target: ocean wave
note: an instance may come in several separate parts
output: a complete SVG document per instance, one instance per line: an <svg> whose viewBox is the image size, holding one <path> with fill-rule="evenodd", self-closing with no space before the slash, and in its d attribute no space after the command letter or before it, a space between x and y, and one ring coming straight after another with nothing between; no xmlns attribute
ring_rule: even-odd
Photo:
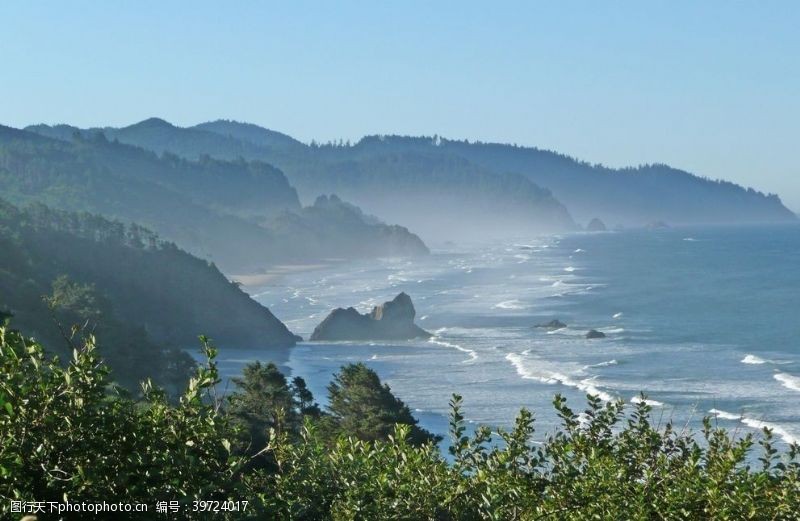
<svg viewBox="0 0 800 521"><path fill-rule="evenodd" d="M583 249L579 248L575 250L574 249L574 253L582 253L586 251Z"/></svg>
<svg viewBox="0 0 800 521"><path fill-rule="evenodd" d="M709 413L719 418L727 420L738 421L751 428L761 430L768 428L785 442L791 444L800 441L797 436L778 424L750 418L740 414L739 415L716 409L710 409Z"/></svg>
<svg viewBox="0 0 800 521"><path fill-rule="evenodd" d="M563 270L567 272L572 272L576 271L577 268L576 268L572 266L567 266L569 267L565 267Z"/></svg>
<svg viewBox="0 0 800 521"><path fill-rule="evenodd" d="M742 419L742 415L738 415L734 414L714 408L708 411L708 413L722 419L731 420L735 420L737 421Z"/></svg>
<svg viewBox="0 0 800 521"><path fill-rule="evenodd" d="M623 315L623 313L622 312L618 312L613 315L612 316L613 319L618 319L622 317Z"/></svg>
<svg viewBox="0 0 800 521"><path fill-rule="evenodd" d="M455 344L438 339L435 337L429 338L429 342L445 347L452 348L457 350L468 354L469 358L463 361L462 363L472 363L476 361L479 357L475 351L471 349L465 348L457 344Z"/></svg>
<svg viewBox="0 0 800 521"><path fill-rule="evenodd" d="M800 441L795 435L779 425L772 423L754 419L745 417L741 417L741 422L752 428L760 430L766 428L770 429L773 433L781 438L788 444L797 443Z"/></svg>
<svg viewBox="0 0 800 521"><path fill-rule="evenodd" d="M550 285L553 287L557 287L563 285L564 283L561 279L555 281Z"/></svg>
<svg viewBox="0 0 800 521"><path fill-rule="evenodd" d="M630 403L637 404L644 403L652 407L662 407L665 405L661 402L656 400L648 399L644 399L639 396L635 396L630 399Z"/></svg>
<svg viewBox="0 0 800 521"><path fill-rule="evenodd" d="M614 328L600 328L601 331L607 334L619 334L625 332L625 329L621 327L618 327Z"/></svg>
<svg viewBox="0 0 800 521"><path fill-rule="evenodd" d="M757 356L749 354L747 354L741 361L741 363L748 364L763 364L767 362L763 359Z"/></svg>
<svg viewBox="0 0 800 521"><path fill-rule="evenodd" d="M687 237L682 239L684 240L682 241L693 242L697 242L697 239L696 239L692 237Z"/></svg>
<svg viewBox="0 0 800 521"><path fill-rule="evenodd" d="M774 374L773 378L781 383L785 387L791 390L800 392L800 377L795 376L785 373L777 372L779 373Z"/></svg>
<svg viewBox="0 0 800 521"><path fill-rule="evenodd" d="M612 360L602 362L594 364L590 364L583 367L583 370L594 368L604 367L616 365L619 363L616 359L612 359Z"/></svg>
<svg viewBox="0 0 800 521"><path fill-rule="evenodd" d="M501 302L493 306L494 308L514 310L519 310L526 309L527 305L520 301L515 299L516 300L510 300Z"/></svg>
<svg viewBox="0 0 800 521"><path fill-rule="evenodd" d="M508 353L506 358L515 368L519 376L525 379L535 380L547 384L559 384L578 389L588 394L594 395L607 402L615 400L613 396L599 388L594 381L596 377L587 378L582 380L575 380L559 372L551 371L535 372L526 367L522 355L515 353Z"/></svg>

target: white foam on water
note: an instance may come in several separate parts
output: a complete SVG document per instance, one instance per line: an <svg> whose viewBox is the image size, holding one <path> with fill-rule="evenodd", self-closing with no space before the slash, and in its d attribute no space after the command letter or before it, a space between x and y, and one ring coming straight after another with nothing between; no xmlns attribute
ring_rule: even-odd
<svg viewBox="0 0 800 521"><path fill-rule="evenodd" d="M602 328L599 330L607 334L618 334L622 333L626 330L625 329L621 327L616 327L618 328Z"/></svg>
<svg viewBox="0 0 800 521"><path fill-rule="evenodd" d="M718 418L729 420L734 420L738 421L742 419L742 415L738 415L734 414L714 408L707 411Z"/></svg>
<svg viewBox="0 0 800 521"><path fill-rule="evenodd" d="M378 358L379 357L375 354L373 354L370 358L370 360L377 360Z"/></svg>
<svg viewBox="0 0 800 521"><path fill-rule="evenodd" d="M774 374L773 378L781 383L785 387L791 390L800 392L800 377L795 376L785 373L777 372L779 373Z"/></svg>
<svg viewBox="0 0 800 521"><path fill-rule="evenodd" d="M513 353L509 353L505 357L515 368L519 376L524 379L528 379L537 381L547 384L559 384L579 389L588 394L594 395L607 402L615 400L613 396L597 387L595 381L596 377L592 377L577 381L562 373L555 371L547 371L537 372L526 367L524 358L521 354Z"/></svg>
<svg viewBox="0 0 800 521"><path fill-rule="evenodd" d="M747 354L741 361L741 363L748 364L763 364L767 362L763 359L757 356L751 354Z"/></svg>
<svg viewBox="0 0 800 521"><path fill-rule="evenodd" d="M586 251L583 249L579 248L575 250L574 249L574 253L582 253Z"/></svg>
<svg viewBox="0 0 800 521"><path fill-rule="evenodd" d="M618 364L618 362L615 358L611 360L602 362L594 364L591 364L584 366L583 370L594 368L604 367L616 365Z"/></svg>
<svg viewBox="0 0 800 521"><path fill-rule="evenodd" d="M644 399L639 396L635 396L630 399L630 403L637 404L644 403L652 407L663 407L664 403L656 400L648 399Z"/></svg>
<svg viewBox="0 0 800 521"><path fill-rule="evenodd" d="M572 266L567 266L569 267L565 267L563 270L567 272L572 272L576 271L577 268L576 268Z"/></svg>
<svg viewBox="0 0 800 521"><path fill-rule="evenodd" d="M613 315L612 316L613 319L618 319L622 317L623 315L623 313L622 312L618 312Z"/></svg>
<svg viewBox="0 0 800 521"><path fill-rule="evenodd" d="M493 306L494 308L514 310L520 310L528 308L524 303L518 300L514 299L515 300L509 300L498 303Z"/></svg>
<svg viewBox="0 0 800 521"><path fill-rule="evenodd" d="M785 442L791 444L800 441L796 435L785 428L777 424L744 416L731 413L717 409L710 409L709 413L721 419L739 421L752 429L761 430L768 428Z"/></svg>
<svg viewBox="0 0 800 521"><path fill-rule="evenodd" d="M429 342L445 347L452 348L457 350L468 354L469 358L463 361L462 363L473 363L478 360L479 356L475 351L471 349L465 348L457 344L452 343L441 340L434 336L435 337L430 338Z"/></svg>
<svg viewBox="0 0 800 521"><path fill-rule="evenodd" d="M697 239L691 237L687 237L682 239L684 240L682 241L693 242L697 242Z"/></svg>
<svg viewBox="0 0 800 521"><path fill-rule="evenodd" d="M795 435L779 425L772 423L754 419L745 417L741 417L741 422L752 428L762 430L760 429L768 428L776 435L780 437L784 441L789 444L798 443L798 439Z"/></svg>

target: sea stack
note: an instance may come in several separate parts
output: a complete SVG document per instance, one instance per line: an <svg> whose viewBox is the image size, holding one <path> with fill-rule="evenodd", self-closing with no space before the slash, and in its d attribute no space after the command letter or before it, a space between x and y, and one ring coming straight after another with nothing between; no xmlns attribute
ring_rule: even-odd
<svg viewBox="0 0 800 521"><path fill-rule="evenodd" d="M598 218L594 218L587 224L587 231L593 232L606 231L607 228L603 221Z"/></svg>
<svg viewBox="0 0 800 521"><path fill-rule="evenodd" d="M588 339L595 339L606 338L606 334L602 332L594 329L591 329L586 335L587 340Z"/></svg>
<svg viewBox="0 0 800 521"><path fill-rule="evenodd" d="M362 314L352 307L335 309L317 326L311 336L310 340L346 341L367 340L407 340L417 338L428 338L432 335L414 324L415 310L410 297L405 293L401 293L392 300L376 307L368 314Z"/></svg>
<svg viewBox="0 0 800 521"><path fill-rule="evenodd" d="M555 319L543 324L539 324L534 327L552 330L556 330L566 328L567 326L566 324L557 319Z"/></svg>

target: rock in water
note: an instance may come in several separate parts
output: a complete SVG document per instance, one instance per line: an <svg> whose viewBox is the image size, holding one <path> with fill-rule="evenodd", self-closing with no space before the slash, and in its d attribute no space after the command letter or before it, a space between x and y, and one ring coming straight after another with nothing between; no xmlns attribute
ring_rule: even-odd
<svg viewBox="0 0 800 521"><path fill-rule="evenodd" d="M406 293L401 293L392 300L374 308L369 314L362 314L352 307L346 309L338 308L332 311L315 329L309 340L329 340L333 341L352 340L406 340L416 338L428 338L433 336L414 324L415 310L410 297Z"/></svg>
<svg viewBox="0 0 800 521"><path fill-rule="evenodd" d="M559 320L555 319L547 323L543 324L539 324L534 327L547 329L552 330L562 329L567 327L567 325Z"/></svg>
<svg viewBox="0 0 800 521"><path fill-rule="evenodd" d="M593 339L606 338L606 336L604 333L594 329L591 329L586 335L587 340L588 339Z"/></svg>
<svg viewBox="0 0 800 521"><path fill-rule="evenodd" d="M598 218L594 218L587 224L587 231L606 231L607 229L603 221Z"/></svg>

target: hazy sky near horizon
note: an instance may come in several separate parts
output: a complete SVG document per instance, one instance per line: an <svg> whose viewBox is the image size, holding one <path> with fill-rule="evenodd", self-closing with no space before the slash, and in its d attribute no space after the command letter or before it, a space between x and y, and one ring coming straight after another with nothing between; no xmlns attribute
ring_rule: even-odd
<svg viewBox="0 0 800 521"><path fill-rule="evenodd" d="M68 123L80 126L126 125L155 115L182 126L220 118L248 121L307 140L356 139L373 133L419 134L515 143L556 150L589 161L615 166L662 162L708 177L726 179L780 195L791 210L800 211L800 169L797 162L800 119L800 2L663 1L443 2L161 2L21 1L0 3L0 124L21 127L34 123Z"/></svg>

